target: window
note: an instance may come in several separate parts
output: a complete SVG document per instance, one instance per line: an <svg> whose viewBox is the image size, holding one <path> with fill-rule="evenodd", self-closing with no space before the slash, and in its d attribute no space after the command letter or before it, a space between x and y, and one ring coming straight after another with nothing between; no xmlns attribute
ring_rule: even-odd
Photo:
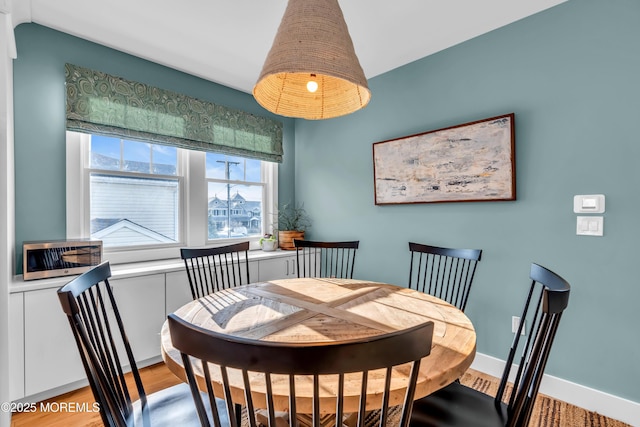
<svg viewBox="0 0 640 427"><path fill-rule="evenodd" d="M206 153L206 175L208 187L208 239L214 239L251 236L258 238L264 234L262 226L264 184L261 180L261 161L230 156L214 153Z"/></svg>
<svg viewBox="0 0 640 427"><path fill-rule="evenodd" d="M67 135L67 234L68 238L89 237L102 240L105 252L112 263L178 257L180 247L209 245L224 242L251 240L256 248L257 241L270 227L269 214L277 204L275 187L277 167L274 163L217 153L208 153L118 138L78 133L69 131Z"/></svg>
<svg viewBox="0 0 640 427"><path fill-rule="evenodd" d="M105 248L170 244L181 243L180 223L181 183L182 177L178 165L178 148L125 140L118 138L93 135L90 139L88 174L90 195L89 203L90 223L90 237L102 240Z"/></svg>

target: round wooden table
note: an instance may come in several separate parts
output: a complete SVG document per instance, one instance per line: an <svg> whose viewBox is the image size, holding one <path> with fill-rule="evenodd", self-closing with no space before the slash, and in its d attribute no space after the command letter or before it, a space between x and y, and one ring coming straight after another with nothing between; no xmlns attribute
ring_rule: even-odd
<svg viewBox="0 0 640 427"><path fill-rule="evenodd" d="M197 326L231 335L254 339L284 342L325 342L340 341L382 334L407 328L428 321L434 321L433 351L422 362L415 395L416 400L449 384L461 376L471 364L475 355L476 343L475 331L469 319L457 308L435 297L416 291L388 284L353 279L299 278L255 283L217 292L186 304L174 313ZM182 380L186 379L180 354L172 345L166 321L161 334L162 356L169 369ZM379 388L383 387L383 377L369 379L368 409L375 409L375 401L380 399ZM392 383L391 402L402 402L405 390L403 380ZM355 386L353 399L345 399L345 412L355 411L360 393L359 386ZM287 410L287 383L274 385L274 393L282 390L281 406L276 410ZM326 406L323 412L330 413L335 410L331 387L327 387ZM241 381L239 377L233 398L236 403L244 403ZM203 377L196 371L202 389L206 391ZM297 410L304 413L306 404L302 403ZM216 378L212 378L214 389L218 388ZM305 396L304 390L299 390L298 397ZM351 401L355 406L349 407Z"/></svg>

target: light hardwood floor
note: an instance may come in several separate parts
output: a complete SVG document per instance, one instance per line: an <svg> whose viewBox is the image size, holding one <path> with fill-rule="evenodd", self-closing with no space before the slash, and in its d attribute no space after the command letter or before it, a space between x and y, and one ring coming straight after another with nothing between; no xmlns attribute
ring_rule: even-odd
<svg viewBox="0 0 640 427"><path fill-rule="evenodd" d="M632 427L627 424L604 417L596 413L559 401L555 400L543 395L539 395L529 427ZM99 412L82 412L60 411L43 412L39 411L32 413L15 413L12 418L11 427L86 427L103 426ZM148 394L179 383L179 379L173 375L162 362L140 370L145 389ZM461 379L463 384L480 390L489 394L495 393L497 386L497 379L469 369ZM45 409L47 403L60 403L67 402L77 405L86 404L89 408L95 401L89 386L81 389L58 396L43 402ZM131 385L131 390L135 390L135 386ZM41 407L38 402L37 407Z"/></svg>
<svg viewBox="0 0 640 427"><path fill-rule="evenodd" d="M38 427L42 426L53 427L76 427L99 426L103 425L99 412L74 412L70 411L42 412L38 409L42 407L47 408L47 403L69 402L81 406L85 402L89 408L95 401L89 386L80 389L58 396L43 402L43 405L37 404L38 411L31 413L16 413L12 415L11 427ZM175 385L181 381L167 369L163 362L140 370L145 390L147 394ZM129 383L130 391L135 392L135 386L132 379ZM137 400L137 394L131 398Z"/></svg>

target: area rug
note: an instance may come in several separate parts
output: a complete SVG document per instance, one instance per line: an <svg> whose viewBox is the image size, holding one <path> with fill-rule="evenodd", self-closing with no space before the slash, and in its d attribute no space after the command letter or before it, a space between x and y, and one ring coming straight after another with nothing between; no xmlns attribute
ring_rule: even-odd
<svg viewBox="0 0 640 427"><path fill-rule="evenodd" d="M530 421L529 427L634 427L630 425L604 416L595 412L586 410L582 408L552 398L542 394L538 394ZM490 395L495 395L500 381L496 378L470 369L464 375L461 379L461 383ZM507 388L507 394L511 391Z"/></svg>
<svg viewBox="0 0 640 427"><path fill-rule="evenodd" d="M634 427L628 424L609 418L597 413L539 394L536 400L530 422L528 427ZM460 380L462 384L490 395L495 395L500 381L497 378L469 369ZM387 427L398 426L401 413L400 407L390 408ZM379 411L371 411L365 419L365 427L375 427L379 425ZM329 416L321 421L321 426L325 427L334 424L335 416ZM311 426L311 419L299 419L299 427L306 427ZM353 427L356 423L352 420L345 418L343 427ZM506 394L511 393L508 385ZM285 420L284 425L289 425Z"/></svg>

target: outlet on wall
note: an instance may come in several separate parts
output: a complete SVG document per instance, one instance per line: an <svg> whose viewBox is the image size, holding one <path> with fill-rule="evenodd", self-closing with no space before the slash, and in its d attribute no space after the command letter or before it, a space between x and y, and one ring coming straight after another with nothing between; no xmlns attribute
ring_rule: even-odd
<svg viewBox="0 0 640 427"><path fill-rule="evenodd" d="M520 317L516 316L512 316L512 333L516 333L518 329L520 322ZM523 323L523 327L521 333L522 336L526 335L526 323Z"/></svg>

